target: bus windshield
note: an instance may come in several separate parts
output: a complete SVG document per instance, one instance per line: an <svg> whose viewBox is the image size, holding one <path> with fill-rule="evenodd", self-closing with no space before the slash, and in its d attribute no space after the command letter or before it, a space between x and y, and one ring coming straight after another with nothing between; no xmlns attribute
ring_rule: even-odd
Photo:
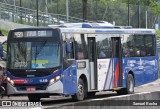
<svg viewBox="0 0 160 109"><path fill-rule="evenodd" d="M60 66L60 47L59 43L55 42L52 42L45 40L41 42L22 42L10 43L9 46L9 54L10 52L9 59L9 68L14 69L32 69L47 68L51 68L55 67Z"/></svg>

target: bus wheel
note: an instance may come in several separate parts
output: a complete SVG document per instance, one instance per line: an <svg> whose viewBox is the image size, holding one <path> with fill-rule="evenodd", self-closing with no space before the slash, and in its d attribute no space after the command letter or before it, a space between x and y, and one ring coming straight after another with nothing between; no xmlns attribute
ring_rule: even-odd
<svg viewBox="0 0 160 109"><path fill-rule="evenodd" d="M134 93L134 82L135 84L134 80L134 76L133 78L132 74L128 74L127 81L127 89L126 87L127 94L131 94Z"/></svg>
<svg viewBox="0 0 160 109"><path fill-rule="evenodd" d="M32 95L34 94L28 94L28 98L30 102L39 102L41 98L40 95L36 94Z"/></svg>
<svg viewBox="0 0 160 109"><path fill-rule="evenodd" d="M83 80L80 78L78 82L78 87L77 91L78 91L76 94L72 95L72 99L78 101L84 100L85 93L85 89L83 88L85 88Z"/></svg>
<svg viewBox="0 0 160 109"><path fill-rule="evenodd" d="M130 94L134 93L134 76L133 78L132 74L128 74L127 81L127 85L126 83L127 87L128 88L122 88L121 90L117 90L117 94L120 95L126 94Z"/></svg>

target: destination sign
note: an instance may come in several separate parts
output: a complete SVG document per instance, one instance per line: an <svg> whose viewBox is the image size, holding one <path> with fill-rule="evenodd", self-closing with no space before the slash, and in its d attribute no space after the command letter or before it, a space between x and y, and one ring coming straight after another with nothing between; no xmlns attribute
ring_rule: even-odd
<svg viewBox="0 0 160 109"><path fill-rule="evenodd" d="M40 30L38 31L22 31L14 32L14 38L18 38L27 37L52 37L52 31L50 30Z"/></svg>

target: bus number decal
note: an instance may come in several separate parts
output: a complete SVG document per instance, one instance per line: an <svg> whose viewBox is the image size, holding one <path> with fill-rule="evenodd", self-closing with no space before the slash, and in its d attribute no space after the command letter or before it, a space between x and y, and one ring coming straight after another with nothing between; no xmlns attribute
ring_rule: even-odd
<svg viewBox="0 0 160 109"><path fill-rule="evenodd" d="M86 68L86 62L84 61L82 62L78 62L77 64L78 68Z"/></svg>
<svg viewBox="0 0 160 109"><path fill-rule="evenodd" d="M40 79L39 81L42 83L47 82L49 81L46 79Z"/></svg>
<svg viewBox="0 0 160 109"><path fill-rule="evenodd" d="M23 37L23 32L15 32L14 34L16 38Z"/></svg>

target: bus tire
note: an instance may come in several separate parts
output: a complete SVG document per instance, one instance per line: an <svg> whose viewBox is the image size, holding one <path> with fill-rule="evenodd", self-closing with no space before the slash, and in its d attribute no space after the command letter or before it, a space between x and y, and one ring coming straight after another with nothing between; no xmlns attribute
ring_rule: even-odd
<svg viewBox="0 0 160 109"><path fill-rule="evenodd" d="M134 78L132 74L128 74L127 81L127 85L126 83L127 87L126 90L127 94L131 94L134 93L134 82L135 84Z"/></svg>
<svg viewBox="0 0 160 109"><path fill-rule="evenodd" d="M126 84L126 88L123 88L119 90L117 90L117 94L119 95L130 94L134 93L134 85L135 81L134 83L134 78L132 74L128 74Z"/></svg>
<svg viewBox="0 0 160 109"><path fill-rule="evenodd" d="M85 96L85 88L83 80L80 78L78 81L78 86L77 93L73 95L72 94L72 99L76 101L80 101L84 100Z"/></svg>
<svg viewBox="0 0 160 109"><path fill-rule="evenodd" d="M30 102L39 102L41 98L40 95L36 94L32 95L34 94L28 94L28 98Z"/></svg>

